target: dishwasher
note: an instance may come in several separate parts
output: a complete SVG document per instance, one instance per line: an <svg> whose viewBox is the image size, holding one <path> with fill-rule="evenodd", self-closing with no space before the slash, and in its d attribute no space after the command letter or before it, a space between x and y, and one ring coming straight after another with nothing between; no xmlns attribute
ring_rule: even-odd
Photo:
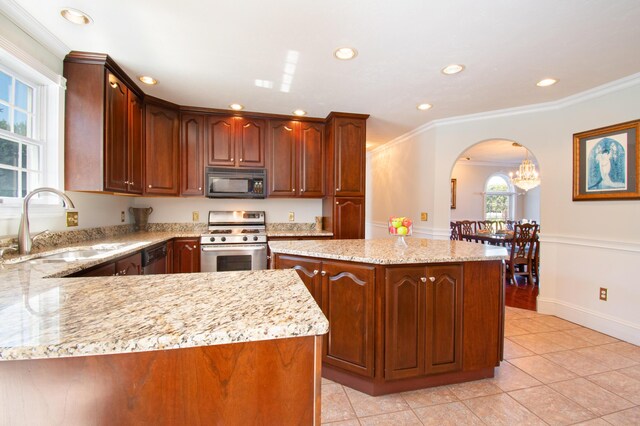
<svg viewBox="0 0 640 426"><path fill-rule="evenodd" d="M164 274L167 272L166 265L167 251L166 244L162 244L143 250L142 255L142 267L143 275L160 274Z"/></svg>

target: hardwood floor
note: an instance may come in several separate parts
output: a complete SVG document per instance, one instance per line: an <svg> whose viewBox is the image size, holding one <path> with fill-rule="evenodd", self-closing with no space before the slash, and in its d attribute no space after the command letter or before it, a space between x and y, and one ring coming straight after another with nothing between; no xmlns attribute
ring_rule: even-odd
<svg viewBox="0 0 640 426"><path fill-rule="evenodd" d="M520 278L517 285L511 285L505 282L505 302L506 306L536 311L536 299L538 295L538 286L530 284L524 279Z"/></svg>

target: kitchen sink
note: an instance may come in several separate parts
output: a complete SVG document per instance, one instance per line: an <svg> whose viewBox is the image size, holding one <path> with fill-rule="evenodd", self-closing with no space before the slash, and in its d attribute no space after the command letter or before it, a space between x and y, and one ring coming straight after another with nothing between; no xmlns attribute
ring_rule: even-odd
<svg viewBox="0 0 640 426"><path fill-rule="evenodd" d="M100 256L113 250L112 247L108 249L85 249L68 251L42 256L37 259L48 260L72 261L88 259Z"/></svg>

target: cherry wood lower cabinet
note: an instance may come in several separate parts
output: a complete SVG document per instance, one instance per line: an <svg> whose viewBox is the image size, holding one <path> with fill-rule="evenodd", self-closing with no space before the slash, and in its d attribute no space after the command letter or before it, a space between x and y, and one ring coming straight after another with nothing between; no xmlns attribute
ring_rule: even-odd
<svg viewBox="0 0 640 426"><path fill-rule="evenodd" d="M173 273L189 273L200 272L200 243L198 238L176 238L173 242Z"/></svg>
<svg viewBox="0 0 640 426"><path fill-rule="evenodd" d="M501 362L504 319L504 298L502 281L503 261L493 261L406 265L375 265L275 253L275 265L277 269L294 268L319 303L330 324L330 332L325 338L323 357L323 376L371 395L377 395L493 377L495 368Z"/></svg>
<svg viewBox="0 0 640 426"><path fill-rule="evenodd" d="M263 424L320 424L320 355L321 336L302 337L192 348L108 355L9 361L0 361L0 424L136 425L140 424L167 425L231 424L236 425Z"/></svg>

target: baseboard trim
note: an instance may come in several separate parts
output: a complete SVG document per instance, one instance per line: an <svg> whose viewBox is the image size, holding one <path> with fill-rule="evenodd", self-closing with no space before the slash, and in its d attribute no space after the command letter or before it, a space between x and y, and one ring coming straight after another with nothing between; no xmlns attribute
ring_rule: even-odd
<svg viewBox="0 0 640 426"><path fill-rule="evenodd" d="M640 324L636 324L616 317L569 303L550 298L546 298L538 296L537 301L537 308L539 313L554 315L564 319L584 326L633 344L640 345Z"/></svg>

